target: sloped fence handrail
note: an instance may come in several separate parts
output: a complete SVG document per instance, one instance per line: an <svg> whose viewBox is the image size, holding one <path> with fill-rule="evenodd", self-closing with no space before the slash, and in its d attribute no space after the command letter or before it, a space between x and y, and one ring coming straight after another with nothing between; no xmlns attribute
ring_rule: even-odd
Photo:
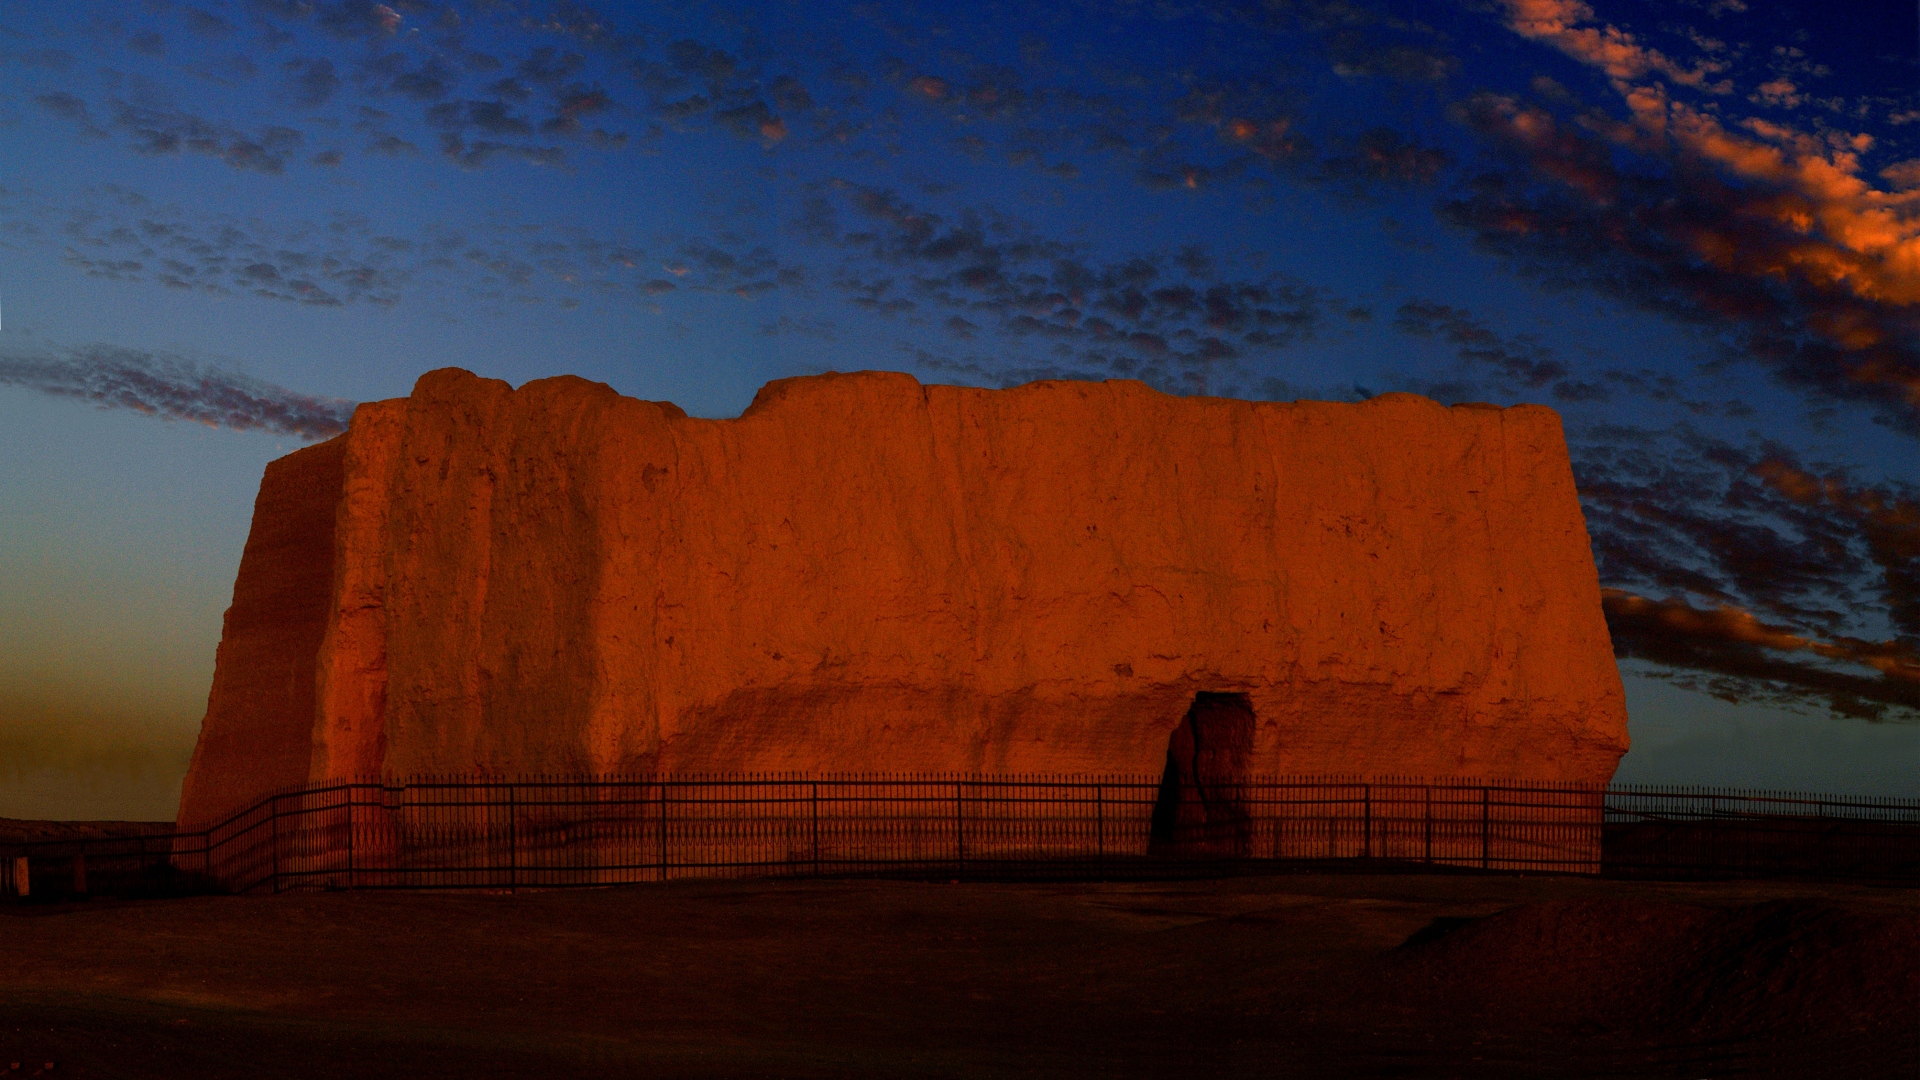
<svg viewBox="0 0 1920 1080"><path fill-rule="evenodd" d="M1118 878L1241 872L1284 865L1351 866L1405 865L1468 870L1604 874L1626 877L1802 876L1889 883L1920 883L1920 799L1691 787L1612 787L1400 777L1264 777L1169 790L1163 779L1136 776L758 775L696 776L431 776L341 781L282 791L204 830L0 843L0 895L53 897L81 894L148 895L325 888L538 888L601 885L691 877L890 873L1055 878Z"/></svg>

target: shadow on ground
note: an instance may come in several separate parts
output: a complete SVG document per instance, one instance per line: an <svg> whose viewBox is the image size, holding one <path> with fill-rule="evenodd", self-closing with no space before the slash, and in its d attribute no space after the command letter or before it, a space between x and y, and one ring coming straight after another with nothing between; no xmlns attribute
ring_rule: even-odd
<svg viewBox="0 0 1920 1080"><path fill-rule="evenodd" d="M0 908L0 1065L80 1077L896 1077L1911 1077L1920 1058L1920 892L1758 883L1666 885L1565 878L1320 874L1152 884L937 884L891 881L700 882L512 895L339 893Z"/></svg>

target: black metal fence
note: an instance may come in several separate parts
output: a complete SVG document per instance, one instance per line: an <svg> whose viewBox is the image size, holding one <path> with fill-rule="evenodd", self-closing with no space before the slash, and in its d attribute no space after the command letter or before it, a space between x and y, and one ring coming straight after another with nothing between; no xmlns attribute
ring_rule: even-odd
<svg viewBox="0 0 1920 1080"><path fill-rule="evenodd" d="M1920 799L1866 799L1719 789L1609 788L1438 780L1266 779L1171 792L1161 781L1133 777L425 778L328 784L277 795L207 830L167 835L0 844L0 894L49 898L88 893L127 896L333 888L510 889L591 886L692 877L871 875L1116 879L1244 872L1288 866L1421 867L1653 877L1805 876L1892 883L1920 883Z"/></svg>

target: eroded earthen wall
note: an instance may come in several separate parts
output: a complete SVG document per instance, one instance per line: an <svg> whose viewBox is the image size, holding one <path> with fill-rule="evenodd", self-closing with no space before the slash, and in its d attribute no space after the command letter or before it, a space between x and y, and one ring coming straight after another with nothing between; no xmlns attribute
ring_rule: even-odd
<svg viewBox="0 0 1920 1080"><path fill-rule="evenodd" d="M450 369L425 375L410 398L361 406L346 437L301 453L338 460L338 480L295 511L263 495L240 581L182 821L205 820L235 760L208 748L270 741L277 779L293 768L292 729L307 731L306 775L651 771L873 771L1162 773L1171 734L1201 692L1245 694L1256 715L1250 763L1256 773L1400 774L1605 782L1626 745L1624 706L1559 422L1548 408L1445 407L1405 394L1352 404L1177 399L1132 382L1053 382L999 392L923 385L900 374L832 375L770 383L740 419L701 420L570 377L511 387ZM322 624L236 649L241 599L281 572L270 556L330 580ZM229 699L304 663L312 682L261 722ZM303 545L268 542L325 509L336 519Z"/></svg>
<svg viewBox="0 0 1920 1080"><path fill-rule="evenodd" d="M277 459L266 467L230 607L225 615L208 709L182 790L182 819L204 824L281 789L306 783L312 771L312 749L317 716L315 692L320 647L331 614L335 558L334 529L348 436L342 436Z"/></svg>

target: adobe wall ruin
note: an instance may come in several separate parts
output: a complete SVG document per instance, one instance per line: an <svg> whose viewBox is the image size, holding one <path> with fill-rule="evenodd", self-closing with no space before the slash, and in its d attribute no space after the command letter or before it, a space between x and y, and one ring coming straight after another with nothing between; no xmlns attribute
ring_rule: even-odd
<svg viewBox="0 0 1920 1080"><path fill-rule="evenodd" d="M1047 382L1001 391L923 385L903 373L835 374L770 382L740 418L707 421L570 376L511 386L448 368L422 376L410 397L361 405L347 433L269 464L226 621L206 717L182 796L180 824L203 826L278 789L330 778L431 773L870 772L1162 774L1174 736L1200 695L1242 695L1254 718L1233 766L1255 774L1417 775L1606 783L1627 745L1625 707L1559 420L1546 407L1453 406L1395 393L1356 404L1173 398L1135 382Z"/></svg>

